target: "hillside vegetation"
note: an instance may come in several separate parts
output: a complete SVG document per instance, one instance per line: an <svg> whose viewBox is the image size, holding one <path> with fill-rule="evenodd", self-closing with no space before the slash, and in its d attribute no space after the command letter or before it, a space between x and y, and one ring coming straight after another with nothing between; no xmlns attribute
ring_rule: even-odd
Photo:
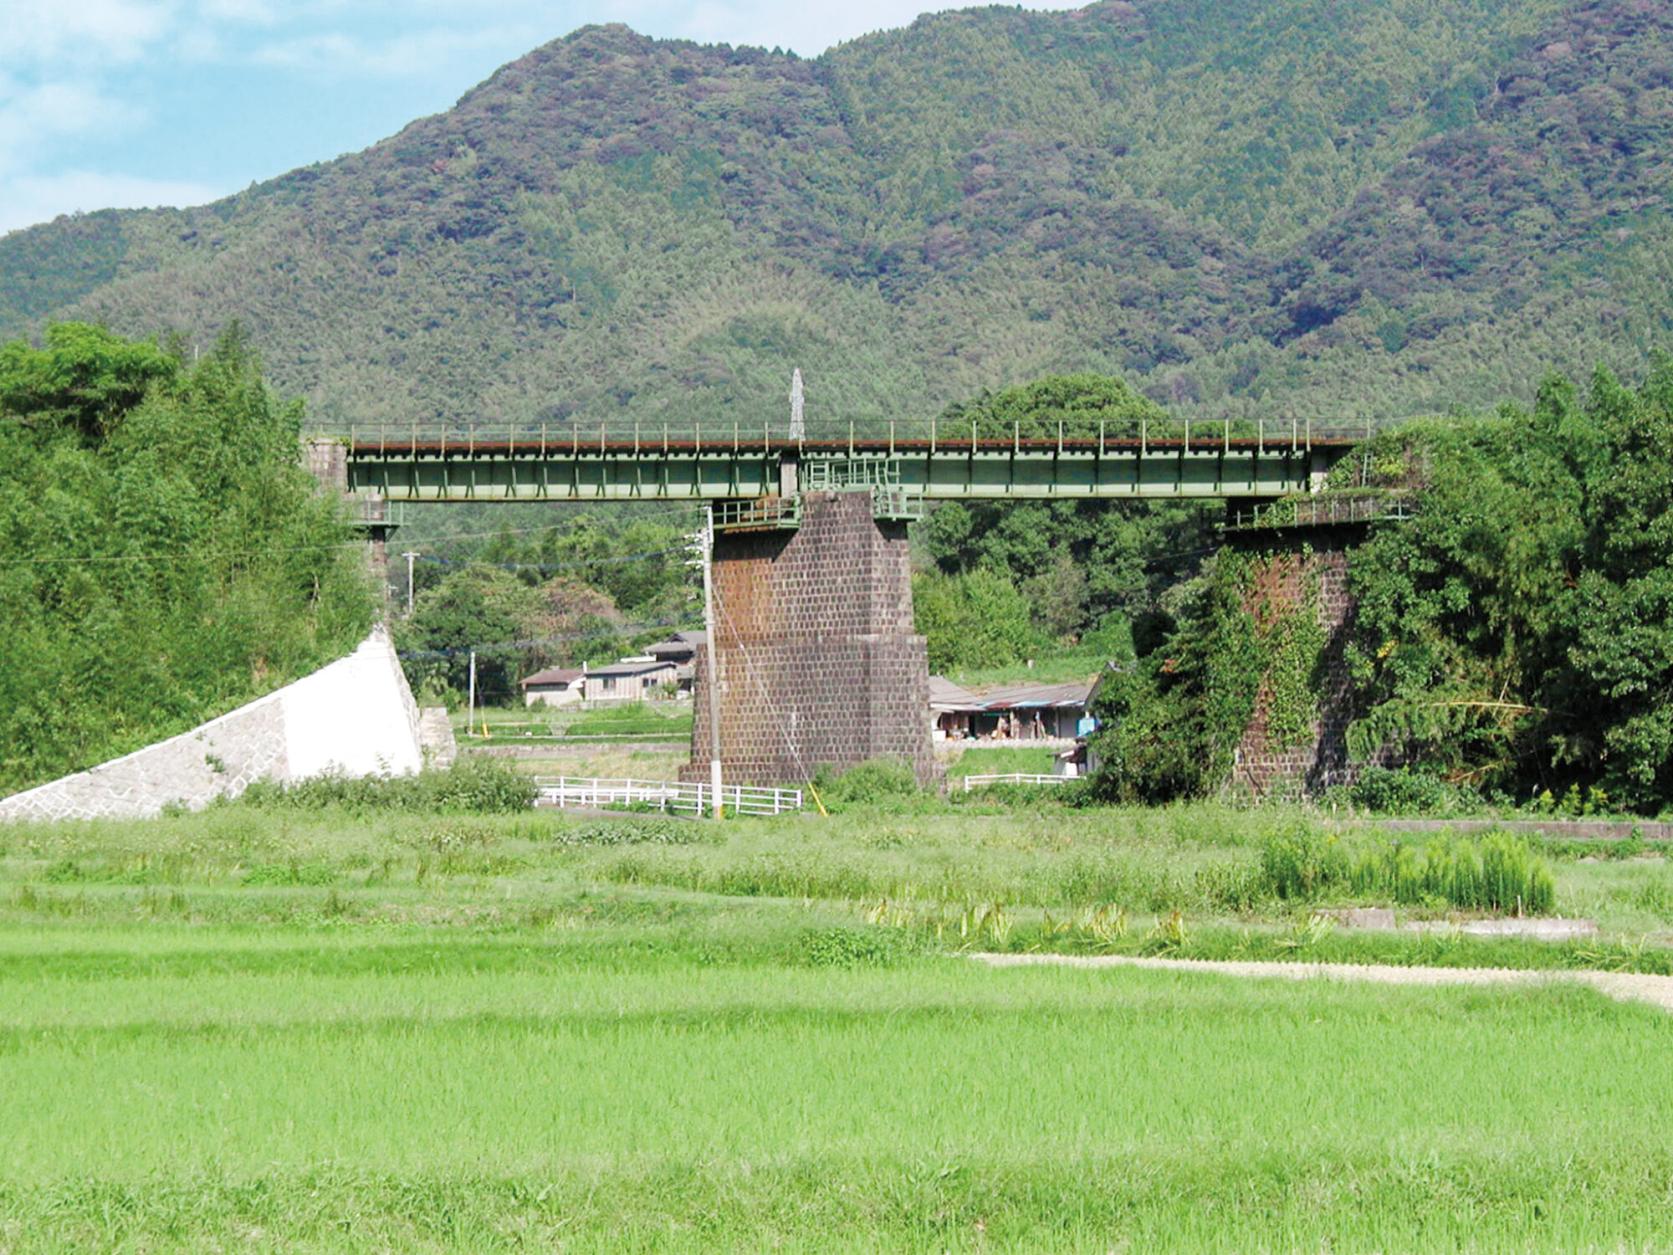
<svg viewBox="0 0 1673 1255"><path fill-rule="evenodd" d="M251 349L234 329L189 367L174 350L69 323L49 329L43 350L17 341L0 347L0 494L0 621L5 624L4 666L0 666L0 795L95 764L211 718L343 655L370 627L372 599L359 543L300 464L300 405L278 403L266 387Z"/></svg>
<svg viewBox="0 0 1673 1255"><path fill-rule="evenodd" d="M1580 373L1602 360L1632 379L1670 327L1673 8L1661 0L1390 0L1349 6L1321 0L1108 0L1068 14L993 8L935 15L806 60L761 50L651 40L618 26L584 28L507 65L451 109L359 154L300 170L200 210L91 213L0 238L0 336L70 313L134 334L246 321L280 388L304 396L321 423L433 417L652 422L777 416L792 364L808 373L810 419L927 415L958 399L1059 371L1119 373L1178 414L1310 413L1322 417L1400 416L1521 396L1549 366Z"/></svg>

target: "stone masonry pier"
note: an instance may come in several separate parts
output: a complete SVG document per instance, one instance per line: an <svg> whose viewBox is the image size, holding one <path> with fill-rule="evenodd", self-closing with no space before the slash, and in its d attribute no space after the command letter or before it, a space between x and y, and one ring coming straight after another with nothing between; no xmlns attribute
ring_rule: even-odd
<svg viewBox="0 0 1673 1255"><path fill-rule="evenodd" d="M718 655L721 687L719 749L727 783L801 784L826 765L841 770L871 759L905 761L925 785L939 775L929 731L927 653L924 638L914 633L906 524L875 519L869 492L807 492L800 529L719 533L713 561L716 641L698 652L692 758L685 777L706 782L715 739L708 718L707 687Z"/></svg>

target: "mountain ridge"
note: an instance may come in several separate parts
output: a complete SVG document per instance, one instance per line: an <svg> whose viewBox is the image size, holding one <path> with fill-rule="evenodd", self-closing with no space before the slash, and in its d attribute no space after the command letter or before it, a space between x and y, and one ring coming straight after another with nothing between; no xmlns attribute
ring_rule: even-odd
<svg viewBox="0 0 1673 1255"><path fill-rule="evenodd" d="M1153 397L1188 413L1320 412L1383 417L1517 396L1546 368L1585 369L1602 360L1631 375L1673 331L1660 286L1673 268L1666 189L1673 184L1673 12L1661 0L1386 1L1345 14L1328 0L1106 0L1065 14L990 7L944 13L838 45L819 57L648 38L620 24L584 26L501 67L446 112L419 119L373 147L282 175L208 207L87 214L0 237L0 336L32 332L46 317L92 317L129 334L181 329L205 338L235 318L249 327L279 387L304 395L320 423L469 415L495 419L759 417L776 412L792 364L808 375L810 416L923 415L977 391L1068 368L1128 374Z"/></svg>

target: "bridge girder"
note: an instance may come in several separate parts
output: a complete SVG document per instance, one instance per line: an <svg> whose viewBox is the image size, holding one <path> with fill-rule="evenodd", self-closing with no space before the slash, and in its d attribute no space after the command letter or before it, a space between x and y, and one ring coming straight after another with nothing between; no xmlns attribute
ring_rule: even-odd
<svg viewBox="0 0 1673 1255"><path fill-rule="evenodd" d="M1317 441L1177 438L1145 441L1055 440L823 443L757 441L726 446L612 442L359 440L346 447L349 490L407 502L715 500L795 494L812 464L887 460L902 489L928 500L1200 498L1269 498L1311 490L1334 463L1353 448L1353 441Z"/></svg>

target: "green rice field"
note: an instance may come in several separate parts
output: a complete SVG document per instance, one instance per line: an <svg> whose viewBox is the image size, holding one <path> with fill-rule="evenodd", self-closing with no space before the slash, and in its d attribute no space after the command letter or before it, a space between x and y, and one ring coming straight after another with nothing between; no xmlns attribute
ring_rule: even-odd
<svg viewBox="0 0 1673 1255"><path fill-rule="evenodd" d="M1255 867L1270 836L1314 819L1210 809L1081 812L997 802L943 811L853 806L830 819L711 823L631 817L416 815L233 806L147 823L0 827L0 1250L1520 1250L1657 1250L1673 1245L1673 1016L1576 988L1383 988L1138 970L988 969L967 957L973 948L1053 948L1051 919L1115 909L1132 922L1108 949L1294 954L1300 906L1218 887ZM1559 906L1596 915L1604 931L1592 950L1522 942L1319 936L1317 951L1398 963L1486 955L1506 965L1625 964L1660 971L1673 900L1662 861L1551 852ZM1001 935L958 932L976 905L1014 921ZM1157 941L1175 917L1186 935Z"/></svg>

